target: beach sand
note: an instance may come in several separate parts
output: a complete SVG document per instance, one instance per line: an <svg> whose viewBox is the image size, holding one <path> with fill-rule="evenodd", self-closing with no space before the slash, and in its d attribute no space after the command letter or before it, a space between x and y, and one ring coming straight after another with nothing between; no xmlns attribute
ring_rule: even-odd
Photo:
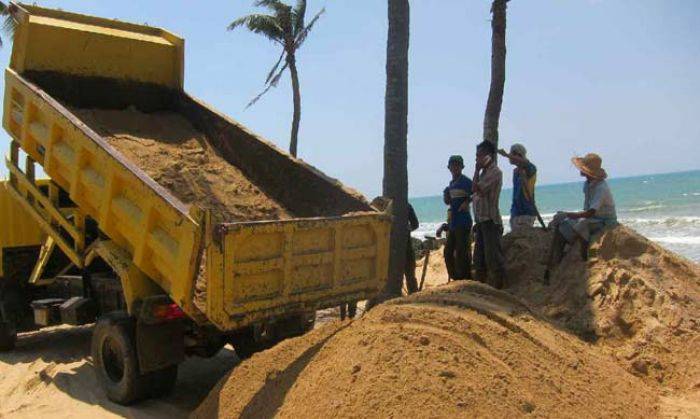
<svg viewBox="0 0 700 419"><path fill-rule="evenodd" d="M592 246L588 262L581 261L577 251L571 252L554 273L550 287L540 284L550 235L538 229L504 238L510 284L506 293L469 280L448 283L440 249L431 253L424 292L382 304L354 322L331 322L308 335L281 344L242 363L212 391L193 417L252 417L257 411L265 416L292 417L488 416L511 417L530 414L547 417L697 417L700 412L700 367L696 354L700 352L700 329L697 322L700 305L700 270L697 265L665 250L623 226L603 234Z"/></svg>
<svg viewBox="0 0 700 419"><path fill-rule="evenodd" d="M100 388L91 363L90 352L91 326L77 327L61 326L44 329L40 331L22 334L14 351L0 354L0 418L106 418L119 417L142 418L185 418L204 398L221 377L237 364L238 360L231 348L227 347L212 359L191 358L180 366L177 384L171 396L158 400L149 400L135 406L125 407L110 402Z"/></svg>
<svg viewBox="0 0 700 419"><path fill-rule="evenodd" d="M265 416L275 414L282 417L426 415L577 416L700 417L700 386L699 347L700 268L622 227L601 237L591 249L589 262L579 261L573 251L554 274L549 288L539 283L549 235L539 230L504 238L510 286L506 293L472 281L447 284L441 250L432 251L424 292L380 305L355 321L338 322L332 309L319 316L319 327L307 335L284 342L239 364L235 354L228 348L211 360L190 359L181 367L177 386L172 396L126 408L107 401L98 385L88 358L91 327L57 327L21 335L16 351L0 354L0 417L185 417L197 409L195 417Z"/></svg>

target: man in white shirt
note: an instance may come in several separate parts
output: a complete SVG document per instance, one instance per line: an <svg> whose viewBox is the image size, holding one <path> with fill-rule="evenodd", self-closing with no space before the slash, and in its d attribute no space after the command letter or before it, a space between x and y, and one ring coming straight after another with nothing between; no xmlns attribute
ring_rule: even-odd
<svg viewBox="0 0 700 419"><path fill-rule="evenodd" d="M575 212L557 212L551 225L555 229L553 241L550 251L548 267L545 273L545 283L549 282L550 269L559 263L563 256L563 249L567 243L572 246L580 241L582 258L587 259L590 236L601 230L608 225L613 225L617 223L616 209L612 193L606 181L607 174L602 167L602 159L596 154L590 153L585 156L572 158L572 162L580 171L581 176L587 178L583 188L584 196L584 206L583 211Z"/></svg>
<svg viewBox="0 0 700 419"><path fill-rule="evenodd" d="M474 196L473 203L475 218L475 236L474 257L475 279L483 282L487 282L495 288L500 289L506 287L505 260L501 245L501 239L503 232L503 227L499 207L499 201L502 184L502 172L496 165L495 159L496 155L496 147L488 141L484 141L477 146L476 165L472 184Z"/></svg>

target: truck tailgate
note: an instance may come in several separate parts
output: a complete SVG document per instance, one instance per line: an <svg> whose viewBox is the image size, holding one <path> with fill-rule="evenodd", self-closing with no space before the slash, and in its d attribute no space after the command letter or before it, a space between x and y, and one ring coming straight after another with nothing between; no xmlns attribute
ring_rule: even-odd
<svg viewBox="0 0 700 419"><path fill-rule="evenodd" d="M386 214L376 212L338 217L259 222L216 224L211 232L214 238L207 249L207 317L222 330L232 330L262 320L304 311L332 307L343 302L370 298L380 291L386 282L388 261L390 217Z"/></svg>

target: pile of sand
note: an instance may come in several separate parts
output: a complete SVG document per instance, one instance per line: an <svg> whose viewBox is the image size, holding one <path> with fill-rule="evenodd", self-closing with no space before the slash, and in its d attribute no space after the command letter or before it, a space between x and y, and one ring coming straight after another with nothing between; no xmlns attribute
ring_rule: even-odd
<svg viewBox="0 0 700 419"><path fill-rule="evenodd" d="M567 254L558 268L552 272L551 283L547 288L541 283L551 236L540 229L509 235L504 239L508 275L511 281L508 291L523 299L532 307L564 328L587 340L609 349L622 365L635 374L646 378L649 382L680 390L700 389L700 281L700 267L693 263L662 248L626 227L620 226L605 232L592 243L587 262L581 260L578 249Z"/></svg>
<svg viewBox="0 0 700 419"><path fill-rule="evenodd" d="M230 417L462 417L484 416L512 417L530 414L538 416L602 417L609 416L641 417L656 414L658 398L641 380L627 373L605 355L574 336L551 326L510 295L473 282L463 282L436 288L379 306L354 322L328 324L302 337L286 341L245 361L217 386L192 416L199 418Z"/></svg>
<svg viewBox="0 0 700 419"><path fill-rule="evenodd" d="M154 180L187 205L196 204L203 208L215 210L226 222L292 218L288 211L254 184L236 167L228 163L213 150L206 137L192 126L190 122L178 113L170 112L144 113L129 107L125 110L73 109L73 113L105 139L128 159L144 171Z"/></svg>

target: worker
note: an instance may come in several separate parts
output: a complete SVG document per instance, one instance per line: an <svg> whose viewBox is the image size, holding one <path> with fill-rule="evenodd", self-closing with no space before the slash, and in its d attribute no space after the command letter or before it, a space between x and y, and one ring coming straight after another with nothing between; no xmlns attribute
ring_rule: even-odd
<svg viewBox="0 0 700 419"><path fill-rule="evenodd" d="M451 211L448 206L446 222L441 224L436 231L436 238L442 238L443 234L449 233L449 225L451 218ZM469 263L471 258L469 244L468 242L467 249L467 258ZM447 265L448 258L447 253L443 248L444 258ZM452 279L449 271L447 272L448 276L447 280L449 283ZM454 258L454 252L452 252L451 258Z"/></svg>
<svg viewBox="0 0 700 419"><path fill-rule="evenodd" d="M545 275L545 284L549 283L550 270L559 264L563 256L564 248L568 243L572 249L576 243L580 243L581 256L586 261L591 236L606 227L617 223L616 209L612 193L606 181L607 173L602 167L602 160L600 156L594 153L590 153L582 157L572 157L572 163L580 170L580 175L586 179L583 189L584 195L584 204L583 211L577 212L557 212L550 226L554 229L554 235L550 250L548 265Z"/></svg>
<svg viewBox="0 0 700 419"><path fill-rule="evenodd" d="M501 239L503 232L502 220L499 210L499 201L502 184L502 173L496 164L496 147L490 141L483 141L477 146L475 171L473 181L473 190L474 196L473 201L475 217L475 239L474 260L476 279L489 284L498 289L504 288L506 281L504 263L504 257L501 245Z"/></svg>
<svg viewBox="0 0 700 419"><path fill-rule="evenodd" d="M525 147L521 144L515 143L510 148L510 153L501 148L498 153L508 159L511 164L515 167L513 171L513 189L512 202L510 212L510 223L511 231L515 232L525 228L533 227L536 218L537 212L534 199L537 170L536 166L526 157L527 152Z"/></svg>
<svg viewBox="0 0 700 419"><path fill-rule="evenodd" d="M451 218L451 209L448 207L446 219L446 222L441 224L436 231L436 237L438 238L442 238L443 233L448 233L449 231L449 225Z"/></svg>
<svg viewBox="0 0 700 419"><path fill-rule="evenodd" d="M472 193L472 180L463 174L464 165L463 158L458 155L452 155L448 161L448 168L451 174L452 178L448 185L443 192L443 200L449 207L449 213L447 239L444 249L444 258L449 277L455 280L471 279L471 260L469 248L471 227L473 223L469 207Z"/></svg>
<svg viewBox="0 0 700 419"><path fill-rule="evenodd" d="M408 221L409 233L407 239L405 267L405 277L406 285L409 295L418 291L418 286L415 273L416 265L416 261L415 252L412 243L410 232L415 231L419 226L419 222L414 209L410 203L408 205Z"/></svg>
<svg viewBox="0 0 700 419"><path fill-rule="evenodd" d="M344 303L340 305L340 315L341 321L346 319L347 318L352 319L356 316L357 308L357 301L352 301L354 302Z"/></svg>

